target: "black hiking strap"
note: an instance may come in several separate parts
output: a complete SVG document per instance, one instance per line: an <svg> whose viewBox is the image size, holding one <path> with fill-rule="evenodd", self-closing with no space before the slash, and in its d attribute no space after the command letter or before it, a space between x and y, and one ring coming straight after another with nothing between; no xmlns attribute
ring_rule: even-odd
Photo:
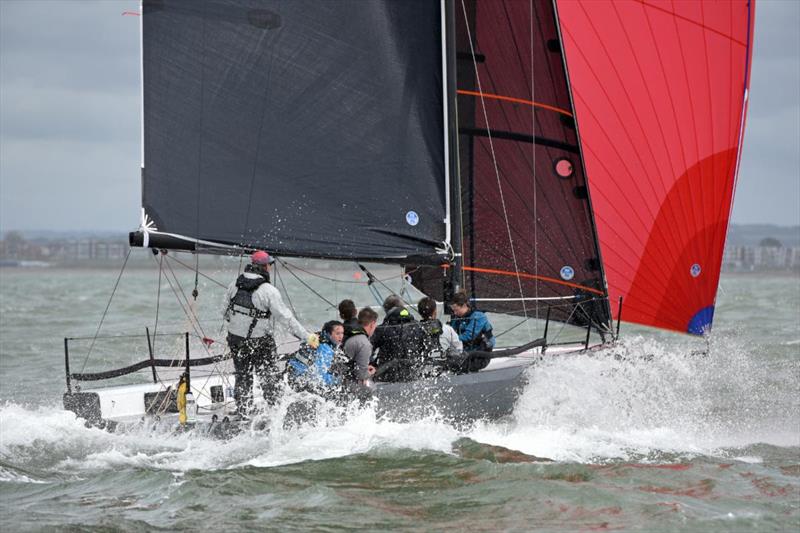
<svg viewBox="0 0 800 533"><path fill-rule="evenodd" d="M465 352L469 359L476 358L491 359L503 357L511 357L533 348L547 345L546 344L546 338L539 338L524 345L513 348L494 350L490 352L486 351L473 351Z"/></svg>
<svg viewBox="0 0 800 533"><path fill-rule="evenodd" d="M491 352L481 351L477 351L465 352L465 357L462 365L465 366L471 359L491 359L503 357L512 357L531 349L537 347L546 345L546 338L540 338L518 347L496 350ZM388 371L402 364L410 364L412 361L408 359L403 358L390 361L380 366L371 378L376 379Z"/></svg>
<svg viewBox="0 0 800 533"><path fill-rule="evenodd" d="M254 316L251 321L247 334L246 339L250 339L255 328L258 322L259 318L258 316Z"/></svg>
<svg viewBox="0 0 800 533"><path fill-rule="evenodd" d="M126 375L151 366L162 367L186 368L187 360L177 359L148 359L126 367L103 372L93 373L74 373L70 374L70 378L80 381L98 381ZM191 359L187 362L189 366L204 366L214 364L229 359L231 355L227 354L203 358Z"/></svg>

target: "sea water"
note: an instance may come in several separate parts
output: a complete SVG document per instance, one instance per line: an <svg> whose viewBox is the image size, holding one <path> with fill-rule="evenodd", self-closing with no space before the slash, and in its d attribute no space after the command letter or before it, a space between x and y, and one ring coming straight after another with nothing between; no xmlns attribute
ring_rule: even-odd
<svg viewBox="0 0 800 533"><path fill-rule="evenodd" d="M60 405L65 386L63 337L84 336L90 339L70 343L72 372L102 370L147 358L144 328L156 333L192 332L215 340L211 352L220 350L223 287L235 277L237 264L218 263L198 277L198 299L191 298L196 274L173 262L173 269L128 269L119 281L115 270L2 269L0 275L0 527L5 531L109 531L194 530L227 531L385 530L636 531L794 531L800 527L800 279L796 276L729 275L722 278L713 334L707 341L622 324L622 343L603 353L546 357L529 371L529 381L511 418L456 428L434 417L404 424L380 419L372 408L329 408L315 424L286 429L279 422L281 406L263 415L264 420L227 441L145 426L120 435L88 427ZM336 316L331 305L348 296L365 305L375 302L357 267L315 265L296 271L302 283L285 269L275 284L288 292L297 317L311 329ZM182 336L158 336L155 351L182 357ZM395 271L380 270L379 294L401 289L402 279ZM500 344L512 345L531 334L524 325L501 337ZM515 325L516 318L494 317L496 333ZM196 341L191 350L204 351Z"/></svg>

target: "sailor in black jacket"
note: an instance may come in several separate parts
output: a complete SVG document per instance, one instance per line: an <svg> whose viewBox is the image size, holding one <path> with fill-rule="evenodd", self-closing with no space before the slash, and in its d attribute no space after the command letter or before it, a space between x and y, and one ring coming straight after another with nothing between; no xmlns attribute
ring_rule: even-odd
<svg viewBox="0 0 800 533"><path fill-rule="evenodd" d="M342 320L344 327L344 342L357 331L359 331L361 327L357 319L358 311L353 301L349 299L345 299L340 302L338 306L339 315Z"/></svg>
<svg viewBox="0 0 800 533"><path fill-rule="evenodd" d="M401 298L396 295L391 295L382 303L386 315L382 324L378 326L371 339L373 347L376 352L374 363L380 373L379 379L383 381L411 381L419 376L419 372L424 364L427 351L426 334L424 329L404 306ZM386 370L381 373L381 365L388 365Z"/></svg>

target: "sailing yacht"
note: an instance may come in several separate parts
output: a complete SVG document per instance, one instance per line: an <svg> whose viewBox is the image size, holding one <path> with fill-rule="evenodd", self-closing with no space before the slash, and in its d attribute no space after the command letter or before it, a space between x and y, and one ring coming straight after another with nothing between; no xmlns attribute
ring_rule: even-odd
<svg viewBox="0 0 800 533"><path fill-rule="evenodd" d="M567 0L408 0L402 1L144 0L142 4L142 225L130 235L130 245L167 253L244 255L263 248L274 256L396 264L419 291L445 303L460 289L483 311L513 315L534 325L528 343L498 350L488 368L468 374L442 371L412 383L376 383L374 395L383 413L402 418L420 405L455 419L497 418L511 413L527 372L539 357L606 346L617 338L624 305L626 320L701 335L710 328L744 125L752 43L753 1L667 5L649 0L576 2ZM162 367L208 368L209 378L190 382L199 408L216 422L231 408L232 374L215 368L227 357L223 352L192 359L187 335L185 358L174 362L153 357L127 368L90 374L70 372L67 340L67 408L98 424L142 417L174 404L175 384L158 378ZM77 384L150 369L152 383L77 389ZM547 342L549 323L563 323L586 332L579 342Z"/></svg>

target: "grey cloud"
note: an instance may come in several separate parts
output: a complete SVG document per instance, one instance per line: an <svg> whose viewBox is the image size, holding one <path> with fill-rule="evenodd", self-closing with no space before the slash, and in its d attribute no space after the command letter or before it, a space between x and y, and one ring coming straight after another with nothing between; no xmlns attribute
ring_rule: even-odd
<svg viewBox="0 0 800 533"><path fill-rule="evenodd" d="M138 143L140 136L140 98L138 90L112 91L101 91L94 87L83 89L65 89L40 86L33 87L17 82L4 85L0 98L3 114L0 124L0 134L7 138L22 139L47 139L84 140L102 143L117 142Z"/></svg>
<svg viewBox="0 0 800 533"><path fill-rule="evenodd" d="M124 17L120 15L127 9L138 10L138 2L99 1L91 2L49 1L24 1L5 0L0 3L0 44L2 48L2 68L3 82L24 82L32 86L43 85L52 88L92 88L96 90L128 88L139 85L139 69L131 67L139 63L139 17Z"/></svg>
<svg viewBox="0 0 800 533"><path fill-rule="evenodd" d="M139 178L139 152L124 145L104 144L92 142L53 140L40 140L33 142L23 141L4 141L2 145L2 169L0 187L3 205L0 214L0 230L19 228L25 229L108 230L124 231L134 229L138 223L140 191ZM15 179L5 179L6 174Z"/></svg>
<svg viewBox="0 0 800 533"><path fill-rule="evenodd" d="M800 3L795 0L758 0L756 4L756 22L754 44L754 50L757 55L764 57L797 62L798 47L800 47L800 32L797 27L800 22Z"/></svg>
<svg viewBox="0 0 800 533"><path fill-rule="evenodd" d="M736 223L774 223L786 225L800 224L800 29L800 1L763 1L756 4L756 29L750 91L750 102L737 190L732 219Z"/></svg>

